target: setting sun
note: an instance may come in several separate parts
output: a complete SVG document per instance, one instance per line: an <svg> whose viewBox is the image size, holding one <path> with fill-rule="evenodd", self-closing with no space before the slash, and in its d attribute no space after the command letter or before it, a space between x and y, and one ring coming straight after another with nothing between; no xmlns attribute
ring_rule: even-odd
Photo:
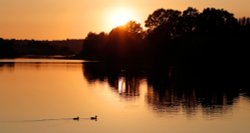
<svg viewBox="0 0 250 133"><path fill-rule="evenodd" d="M128 8L119 8L112 10L109 12L108 12L106 20L107 18L107 25L108 29L111 29L118 26L123 25L129 21L132 20L137 20L136 16L134 11Z"/></svg>

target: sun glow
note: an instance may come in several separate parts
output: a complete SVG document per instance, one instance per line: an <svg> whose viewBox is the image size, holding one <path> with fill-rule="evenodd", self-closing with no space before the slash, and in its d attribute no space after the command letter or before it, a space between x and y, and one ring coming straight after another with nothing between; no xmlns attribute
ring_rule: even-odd
<svg viewBox="0 0 250 133"><path fill-rule="evenodd" d="M112 10L106 15L108 16L107 19L108 19L107 22L107 28L110 29L126 24L128 21L133 20L137 20L136 16L134 11L128 8L119 8Z"/></svg>

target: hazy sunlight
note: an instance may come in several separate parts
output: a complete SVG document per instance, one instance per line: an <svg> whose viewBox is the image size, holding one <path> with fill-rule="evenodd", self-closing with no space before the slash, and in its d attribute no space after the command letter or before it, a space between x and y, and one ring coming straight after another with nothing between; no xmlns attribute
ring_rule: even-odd
<svg viewBox="0 0 250 133"><path fill-rule="evenodd" d="M107 14L107 28L110 29L111 29L118 26L123 25L129 21L132 20L137 20L135 13L132 9L126 8L115 8L117 9L110 10Z"/></svg>

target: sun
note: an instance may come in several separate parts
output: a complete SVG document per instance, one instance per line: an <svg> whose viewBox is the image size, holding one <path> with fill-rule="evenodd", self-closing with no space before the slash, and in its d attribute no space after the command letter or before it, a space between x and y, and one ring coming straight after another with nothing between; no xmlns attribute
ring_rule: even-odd
<svg viewBox="0 0 250 133"><path fill-rule="evenodd" d="M111 29L116 27L119 26L126 24L127 22L131 20L135 20L137 19L135 13L132 9L126 8L118 8L116 9L110 10L107 17L107 25L108 29Z"/></svg>
<svg viewBox="0 0 250 133"><path fill-rule="evenodd" d="M115 11L111 17L111 25L116 26L122 25L129 21L131 19L131 15L130 11L123 9L119 9L121 10L117 10L116 13Z"/></svg>

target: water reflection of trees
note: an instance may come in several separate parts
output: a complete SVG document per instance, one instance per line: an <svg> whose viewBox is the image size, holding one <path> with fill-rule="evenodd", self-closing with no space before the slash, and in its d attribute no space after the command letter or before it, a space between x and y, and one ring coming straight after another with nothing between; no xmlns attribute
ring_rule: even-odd
<svg viewBox="0 0 250 133"><path fill-rule="evenodd" d="M13 71L14 69L14 65L16 64L12 63L0 63L0 71L7 69L9 71Z"/></svg>
<svg viewBox="0 0 250 133"><path fill-rule="evenodd" d="M96 81L106 82L121 96L125 98L131 98L135 96L139 96L140 95L139 91L139 87L142 79L144 78L142 74L139 73L141 72L135 72L135 71L131 69L127 70L123 69L119 69L122 67L118 66L115 66L102 63L85 63L84 66L84 75L86 78L88 82L92 83Z"/></svg>
<svg viewBox="0 0 250 133"><path fill-rule="evenodd" d="M0 62L0 71L7 71L12 72L16 70L17 69L35 70L41 70L56 69L60 68L61 69L72 70L76 69L76 70L80 67L79 64L82 65L81 62Z"/></svg>
<svg viewBox="0 0 250 133"><path fill-rule="evenodd" d="M192 87L181 88L168 86L153 86L149 88L147 99L147 102L155 109L160 112L172 112L176 109L179 109L175 111L178 111L183 110L187 113L190 114L194 114L197 110L201 108L204 112L208 114L223 113L229 109L234 104L235 100L239 98L240 90L241 89L232 89L228 88L222 89L218 88L217 89L215 85L214 88L190 88ZM153 88L158 87L158 89Z"/></svg>
<svg viewBox="0 0 250 133"><path fill-rule="evenodd" d="M220 71L212 70L208 72L203 72L200 70L190 71L174 67L157 67L157 69L153 67L144 68L140 67L126 67L126 69L122 66L118 66L110 65L102 63L84 63L84 75L90 83L97 81L106 82L119 93L120 93L122 97L130 96L131 97L135 96L139 96L139 87L141 83L141 80L146 79L148 87L146 97L146 101L150 107L154 110L158 112L176 112L183 111L187 114L195 114L197 110L202 110L204 114L210 115L211 114L216 115L220 115L228 111L235 103L239 97L239 96L244 94L244 96L249 97L249 88L247 83L241 82L245 77L241 75L229 74ZM235 77L241 77L243 78L234 78Z"/></svg>

